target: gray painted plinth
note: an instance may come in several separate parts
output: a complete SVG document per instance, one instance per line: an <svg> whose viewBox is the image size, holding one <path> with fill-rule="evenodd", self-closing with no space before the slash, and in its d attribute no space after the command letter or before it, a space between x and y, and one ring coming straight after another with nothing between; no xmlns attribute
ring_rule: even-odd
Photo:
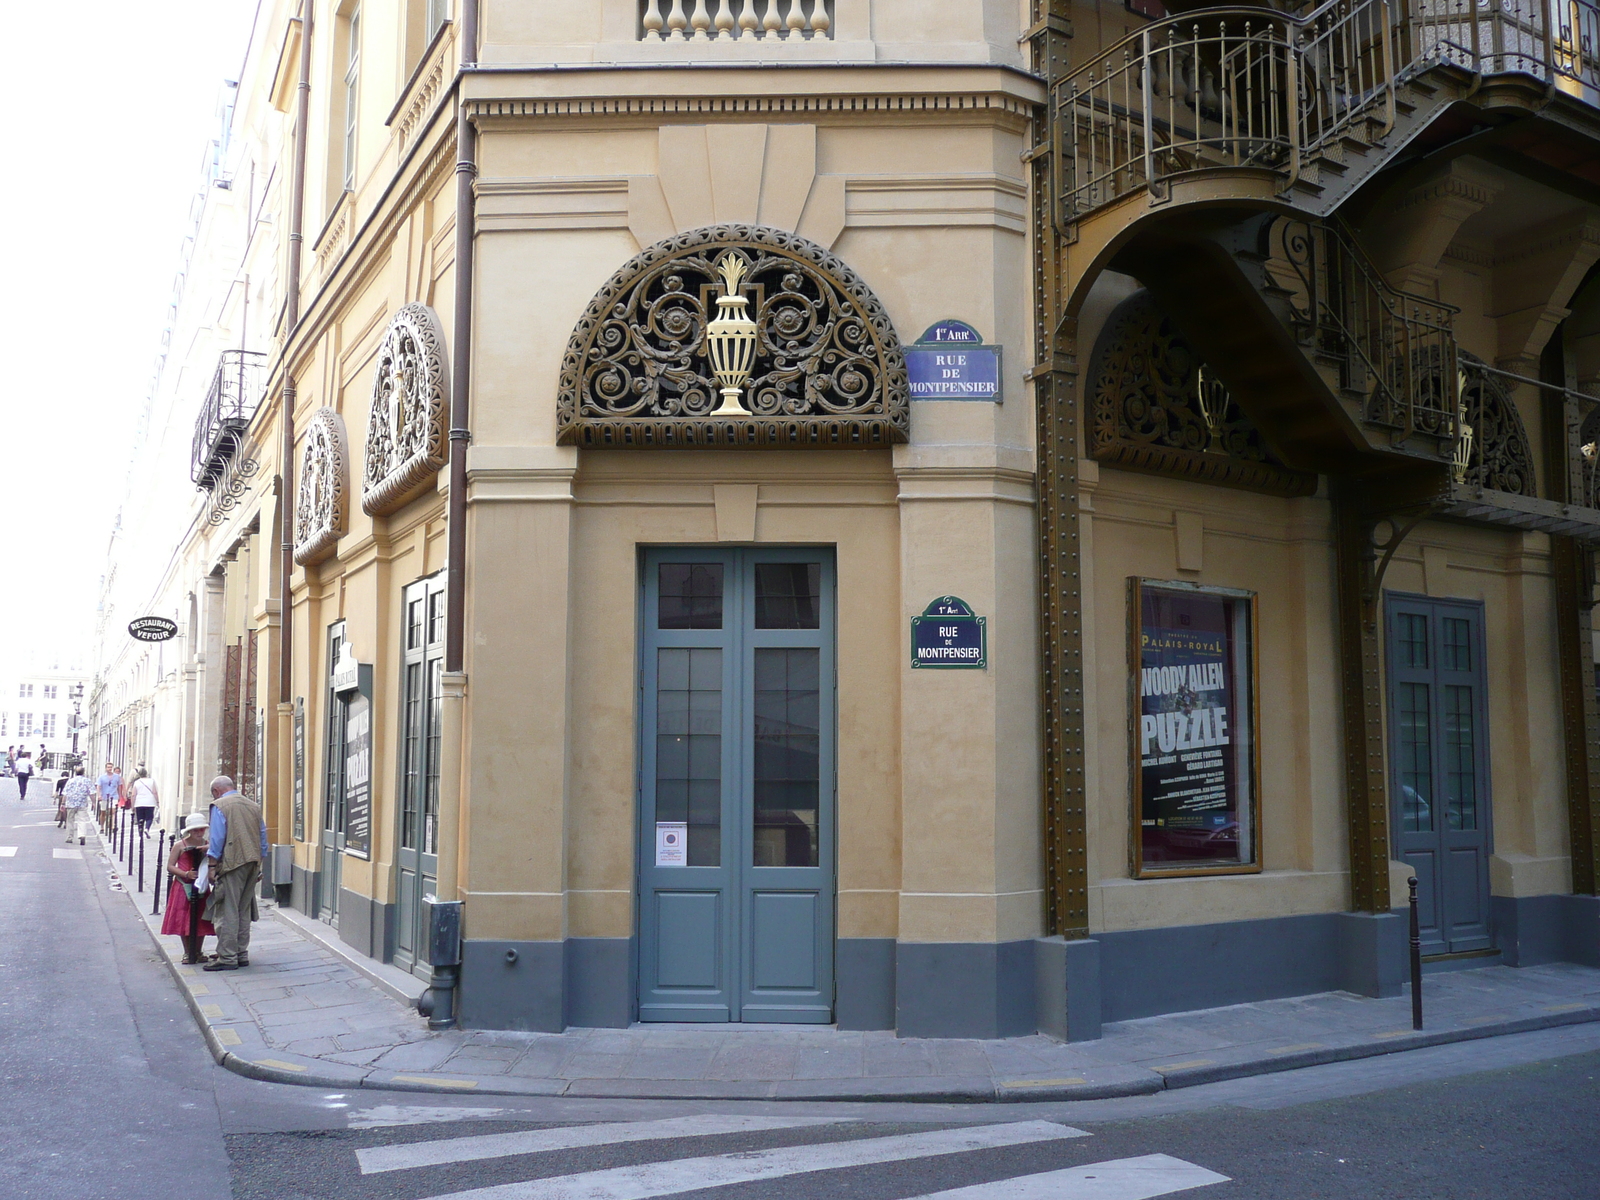
<svg viewBox="0 0 1600 1200"><path fill-rule="evenodd" d="M1035 947L1035 1017L1038 1031L1066 1042L1097 1041L1102 1035L1102 1010L1100 960L1100 945L1097 939L1066 939L1054 937L1037 940Z"/></svg>
<svg viewBox="0 0 1600 1200"><path fill-rule="evenodd" d="M457 1015L461 1028L531 1032L561 1032L564 1028L565 949L561 941L516 941L489 939L467 939L463 944Z"/></svg>
<svg viewBox="0 0 1600 1200"><path fill-rule="evenodd" d="M1034 961L1035 940L1004 943L898 943L895 975L897 1030L903 1038L1004 1038L1036 1032Z"/></svg>
<svg viewBox="0 0 1600 1200"><path fill-rule="evenodd" d="M1600 897L1563 894L1519 898L1492 896L1492 911L1496 941L1508 966L1524 967L1562 961L1600 967Z"/></svg>
<svg viewBox="0 0 1600 1200"><path fill-rule="evenodd" d="M835 1022L840 1030L887 1030L895 1028L896 942L891 938L842 938L837 941L835 954L836 976Z"/></svg>

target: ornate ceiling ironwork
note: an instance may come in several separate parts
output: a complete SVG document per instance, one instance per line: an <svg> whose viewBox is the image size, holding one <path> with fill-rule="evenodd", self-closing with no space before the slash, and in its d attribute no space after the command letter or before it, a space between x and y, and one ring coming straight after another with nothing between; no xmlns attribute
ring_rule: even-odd
<svg viewBox="0 0 1600 1200"><path fill-rule="evenodd" d="M1316 489L1316 475L1284 466L1270 450L1260 433L1147 292L1142 289L1120 303L1108 317L1089 366L1090 454L1097 460L1130 469L1186 477L1283 496L1309 495Z"/></svg>
<svg viewBox="0 0 1600 1200"><path fill-rule="evenodd" d="M870 288L840 258L798 235L762 226L718 225L680 234L649 247L624 266L598 293L575 328L563 361L557 412L558 442L589 447L822 446L882 446L909 440L909 392L905 363L893 324ZM709 357L707 328L724 289L718 267L731 252L747 267L736 287L749 304L759 334L743 399L749 416L715 416L720 394Z"/></svg>
<svg viewBox="0 0 1600 1200"><path fill-rule="evenodd" d="M1459 352L1461 368L1460 389L1461 415L1471 434L1462 482L1482 488L1530 497L1537 497L1537 486L1530 445L1522 419L1514 401L1499 378L1477 369L1488 365L1480 358L1464 350Z"/></svg>
<svg viewBox="0 0 1600 1200"><path fill-rule="evenodd" d="M323 407L314 414L307 428L300 466L295 514L294 560L303 565L318 561L331 553L348 526L349 460L348 443L343 419L332 407Z"/></svg>
<svg viewBox="0 0 1600 1200"><path fill-rule="evenodd" d="M427 305L410 302L395 314L379 349L365 450L362 490L362 509L373 516L391 513L416 496L447 462L445 418L448 407L449 374L444 332L437 313Z"/></svg>

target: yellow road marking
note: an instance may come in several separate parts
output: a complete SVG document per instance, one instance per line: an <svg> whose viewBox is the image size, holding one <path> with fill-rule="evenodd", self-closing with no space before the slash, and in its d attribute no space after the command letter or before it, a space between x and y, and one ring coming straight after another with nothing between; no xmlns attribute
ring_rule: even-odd
<svg viewBox="0 0 1600 1200"><path fill-rule="evenodd" d="M1326 1048L1324 1043L1306 1043L1267 1049L1268 1053L1274 1055L1281 1055L1317 1049Z"/></svg>
<svg viewBox="0 0 1600 1200"><path fill-rule="evenodd" d="M1400 1029L1380 1032L1371 1035L1377 1039L1386 1039L1405 1036L1416 1031L1408 1029Z"/></svg>
<svg viewBox="0 0 1600 1200"><path fill-rule="evenodd" d="M1001 1086L1009 1088L1024 1088L1063 1085L1078 1085L1087 1083L1086 1079L1079 1077L1070 1077L1068 1078L1027 1080L1003 1081Z"/></svg>
<svg viewBox="0 0 1600 1200"><path fill-rule="evenodd" d="M221 1006L214 1004L207 1004L199 1007L202 1015L211 1020L220 1019L223 1014Z"/></svg>
<svg viewBox="0 0 1600 1200"><path fill-rule="evenodd" d="M211 994L208 986L202 983L199 983L190 985L191 994L199 996Z"/></svg>
<svg viewBox="0 0 1600 1200"><path fill-rule="evenodd" d="M1196 1059L1181 1062L1162 1065L1152 1068L1158 1071L1171 1071L1211 1065L1215 1065L1214 1060L1204 1059Z"/></svg>
<svg viewBox="0 0 1600 1200"><path fill-rule="evenodd" d="M230 1028L214 1029L214 1035L220 1044L228 1046L237 1046L243 1043L237 1031Z"/></svg>
<svg viewBox="0 0 1600 1200"><path fill-rule="evenodd" d="M1584 1002L1574 1002L1555 1005L1546 1006L1544 1011L1555 1012L1571 1011L1588 1007L1590 1006Z"/></svg>
<svg viewBox="0 0 1600 1200"><path fill-rule="evenodd" d="M275 1068L299 1072L304 1072L308 1070L306 1066L273 1059L254 1060L256 1064Z"/></svg>
<svg viewBox="0 0 1600 1200"><path fill-rule="evenodd" d="M392 1077L392 1082L410 1082L460 1088L472 1088L478 1086L478 1081L435 1077L429 1077L405 1075L397 1075Z"/></svg>

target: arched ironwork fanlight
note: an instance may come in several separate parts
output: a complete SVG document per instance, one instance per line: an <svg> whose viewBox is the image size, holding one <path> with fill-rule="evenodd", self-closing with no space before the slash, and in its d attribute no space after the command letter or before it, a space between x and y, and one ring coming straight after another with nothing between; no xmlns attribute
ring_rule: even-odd
<svg viewBox="0 0 1600 1200"><path fill-rule="evenodd" d="M884 446L909 439L909 392L905 363L892 323L871 289L841 259L794 233L759 226L721 225L680 234L649 247L624 266L598 293L575 328L563 361L557 412L558 442L590 447L823 446Z"/></svg>

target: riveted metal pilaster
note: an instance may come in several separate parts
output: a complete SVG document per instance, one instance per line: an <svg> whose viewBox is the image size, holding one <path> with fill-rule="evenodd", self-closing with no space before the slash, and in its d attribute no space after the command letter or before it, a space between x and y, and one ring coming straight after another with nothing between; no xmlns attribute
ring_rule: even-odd
<svg viewBox="0 0 1600 1200"><path fill-rule="evenodd" d="M1382 670L1378 634L1378 591L1371 521L1362 511L1355 493L1357 483L1336 480L1333 495L1346 792L1352 909L1359 912L1386 913L1390 909L1388 825L1382 706Z"/></svg>
<svg viewBox="0 0 1600 1200"><path fill-rule="evenodd" d="M1043 823L1047 932L1071 938L1087 936L1087 814L1085 780L1079 489L1078 466L1082 446L1081 415L1072 342L1062 324L1071 282L1062 275L1064 245L1054 211L1061 198L1056 194L1053 157L1057 144L1053 103L1035 114L1031 161L1035 342L1038 361L1031 375L1036 403L1042 680L1045 742ZM1050 83L1067 72L1070 34L1067 4L1059 0L1034 0L1029 35L1034 71Z"/></svg>
<svg viewBox="0 0 1600 1200"><path fill-rule="evenodd" d="M1597 698L1592 620L1595 585L1594 551L1571 536L1550 536L1568 805L1572 887L1575 894L1600 895L1600 702ZM1579 449L1583 417L1576 394L1569 390L1543 392L1542 409L1547 475L1551 497L1564 503L1583 502L1583 459ZM1571 384L1573 372L1564 352L1564 326L1548 344L1539 369L1543 380L1564 389Z"/></svg>

